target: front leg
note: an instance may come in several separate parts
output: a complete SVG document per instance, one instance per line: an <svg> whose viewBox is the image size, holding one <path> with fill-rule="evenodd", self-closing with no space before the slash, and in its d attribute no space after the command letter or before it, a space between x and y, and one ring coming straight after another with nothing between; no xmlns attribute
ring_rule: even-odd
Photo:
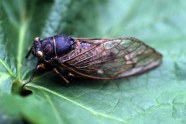
<svg viewBox="0 0 186 124"><path fill-rule="evenodd" d="M45 69L45 65L42 63L39 64L39 62L33 70L31 75L29 79L26 83L24 83L22 87L23 87L27 84L31 82L36 74L37 74L38 70L43 69Z"/></svg>

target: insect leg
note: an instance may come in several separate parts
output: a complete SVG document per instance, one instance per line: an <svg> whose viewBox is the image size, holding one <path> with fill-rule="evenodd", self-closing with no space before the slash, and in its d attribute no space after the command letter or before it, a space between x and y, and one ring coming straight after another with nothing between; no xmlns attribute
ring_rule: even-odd
<svg viewBox="0 0 186 124"><path fill-rule="evenodd" d="M32 51L32 46L26 55L25 58L28 58Z"/></svg>
<svg viewBox="0 0 186 124"><path fill-rule="evenodd" d="M53 68L54 72L60 76L66 83L70 83L69 82L59 71L55 68Z"/></svg>
<svg viewBox="0 0 186 124"><path fill-rule="evenodd" d="M33 78L37 72L37 68L35 68L32 72L32 73L28 82L28 83L32 81L33 79Z"/></svg>
<svg viewBox="0 0 186 124"><path fill-rule="evenodd" d="M40 70L46 69L45 65L42 63L38 65L37 66L37 70L41 69Z"/></svg>
<svg viewBox="0 0 186 124"><path fill-rule="evenodd" d="M45 67L43 63L39 64L37 64L33 71L32 72L32 73L29 79L26 83L23 84L22 88L27 84L32 81L34 77L37 72L37 70L41 68L41 69L45 69ZM38 63L39 63L39 62L38 61Z"/></svg>
<svg viewBox="0 0 186 124"><path fill-rule="evenodd" d="M37 68L35 68L32 72L32 73L29 80L25 83L22 85L22 88L27 84L32 81L33 78L37 72Z"/></svg>

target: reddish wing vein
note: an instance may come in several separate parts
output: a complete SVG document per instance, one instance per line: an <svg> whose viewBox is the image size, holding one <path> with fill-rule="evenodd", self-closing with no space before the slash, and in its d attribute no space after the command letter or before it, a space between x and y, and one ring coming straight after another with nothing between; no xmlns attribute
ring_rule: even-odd
<svg viewBox="0 0 186 124"><path fill-rule="evenodd" d="M76 38L81 42L86 42L89 44L84 47L79 48L81 49L76 49L72 51L66 55L62 57L60 57L61 62L69 69L74 70L74 72L77 72L82 74L85 76L89 76L93 78L95 77L106 79L113 79L118 78L127 77L147 71L157 66L161 63L161 58L162 58L161 54L156 51L142 42L134 38L126 38L104 39L85 39L87 38L80 39Z"/></svg>

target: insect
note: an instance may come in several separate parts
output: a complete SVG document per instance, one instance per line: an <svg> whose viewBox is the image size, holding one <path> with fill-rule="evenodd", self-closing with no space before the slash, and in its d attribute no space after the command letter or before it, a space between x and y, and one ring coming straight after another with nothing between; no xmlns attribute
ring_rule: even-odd
<svg viewBox="0 0 186 124"><path fill-rule="evenodd" d="M54 35L56 36L49 37L42 40L38 37L35 38L32 47L28 53L26 59L31 53L38 58L38 63L31 76L29 82L32 80L35 74L39 68L46 69L44 68L49 68L57 74L67 83L69 83L67 77L81 77L94 79L107 80L122 78L128 77L142 73L150 70L156 67L161 63L162 59L162 55L154 49L137 39L133 38L113 38L109 39L103 38L95 38L91 39L87 38L75 38L64 35ZM64 76L63 72L64 72L68 75Z"/></svg>

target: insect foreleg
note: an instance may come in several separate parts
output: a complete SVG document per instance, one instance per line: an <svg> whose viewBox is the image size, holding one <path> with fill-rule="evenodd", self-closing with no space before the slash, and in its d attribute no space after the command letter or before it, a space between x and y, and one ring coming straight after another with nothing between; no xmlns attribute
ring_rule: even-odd
<svg viewBox="0 0 186 124"><path fill-rule="evenodd" d="M28 58L32 51L32 47L31 47L25 57L26 58Z"/></svg>
<svg viewBox="0 0 186 124"><path fill-rule="evenodd" d="M32 81L33 78L37 72L37 66L32 72L32 73L29 79L26 83L23 84L22 88L27 84Z"/></svg>
<svg viewBox="0 0 186 124"><path fill-rule="evenodd" d="M55 68L53 68L53 71L57 74L67 83L69 83L69 82L59 71Z"/></svg>
<svg viewBox="0 0 186 124"><path fill-rule="evenodd" d="M45 65L42 63L40 64L38 64L36 68L38 69L36 70L41 70L46 69Z"/></svg>
<svg viewBox="0 0 186 124"><path fill-rule="evenodd" d="M39 64L37 64L35 68L33 70L31 75L29 79L26 83L23 84L22 88L27 84L32 81L34 77L37 72L38 69L45 69L45 67L43 63ZM39 62L38 61L38 63L39 63Z"/></svg>

